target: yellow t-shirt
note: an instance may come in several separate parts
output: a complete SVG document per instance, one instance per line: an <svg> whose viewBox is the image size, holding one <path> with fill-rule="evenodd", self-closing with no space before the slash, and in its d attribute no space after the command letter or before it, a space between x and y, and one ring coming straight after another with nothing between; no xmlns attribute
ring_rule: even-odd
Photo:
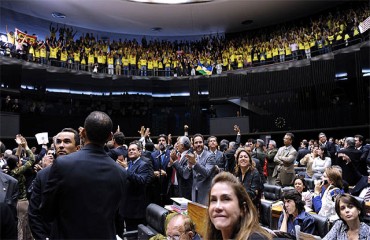
<svg viewBox="0 0 370 240"><path fill-rule="evenodd" d="M49 58L52 59L57 59L57 55L58 49L57 47L53 48L54 47L50 47L50 54Z"/></svg>
<svg viewBox="0 0 370 240"><path fill-rule="evenodd" d="M108 57L107 59L108 61L108 65L113 65L114 63L114 58L112 57Z"/></svg>
<svg viewBox="0 0 370 240"><path fill-rule="evenodd" d="M103 55L98 55L97 60L98 63L100 64L104 64L105 63L104 60Z"/></svg>
<svg viewBox="0 0 370 240"><path fill-rule="evenodd" d="M129 66L130 61L129 60L127 57L122 57L122 65L125 67Z"/></svg>
<svg viewBox="0 0 370 240"><path fill-rule="evenodd" d="M76 62L80 62L80 52L74 52L73 56L74 54L74 61Z"/></svg>
<svg viewBox="0 0 370 240"><path fill-rule="evenodd" d="M9 33L7 33L8 44L9 43L10 43L14 45L15 43L15 38L14 34L12 35Z"/></svg>
<svg viewBox="0 0 370 240"><path fill-rule="evenodd" d="M42 47L44 48L40 48L40 57L42 58L46 58L46 48Z"/></svg>
<svg viewBox="0 0 370 240"><path fill-rule="evenodd" d="M92 53L91 52L88 56L88 64L94 64L95 60L95 55Z"/></svg>
<svg viewBox="0 0 370 240"><path fill-rule="evenodd" d="M140 59L140 66L147 66L147 60L145 59Z"/></svg>
<svg viewBox="0 0 370 240"><path fill-rule="evenodd" d="M154 61L153 63L153 60L148 60L147 62L147 66L149 70L152 70L154 66L153 65Z"/></svg>
<svg viewBox="0 0 370 240"><path fill-rule="evenodd" d="M158 65L158 60L153 60L153 68L158 68L159 64Z"/></svg>
<svg viewBox="0 0 370 240"><path fill-rule="evenodd" d="M36 49L35 52L35 57L38 58L40 57L40 49Z"/></svg>
<svg viewBox="0 0 370 240"><path fill-rule="evenodd" d="M285 52L287 56L291 55L292 51L291 53L291 49L288 44L287 46L286 44L285 48Z"/></svg>
<svg viewBox="0 0 370 240"><path fill-rule="evenodd" d="M62 51L61 53L60 60L63 62L67 61L68 54L67 51Z"/></svg>
<svg viewBox="0 0 370 240"><path fill-rule="evenodd" d="M278 56L279 54L278 48L276 47L274 48L273 49L273 53L272 51L273 56Z"/></svg>
<svg viewBox="0 0 370 240"><path fill-rule="evenodd" d="M131 65L136 65L136 56L134 55L130 55L129 60Z"/></svg>

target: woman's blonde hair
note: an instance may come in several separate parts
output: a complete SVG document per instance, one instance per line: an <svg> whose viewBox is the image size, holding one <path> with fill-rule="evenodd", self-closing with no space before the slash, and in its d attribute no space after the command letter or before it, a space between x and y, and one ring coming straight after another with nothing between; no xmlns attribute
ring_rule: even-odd
<svg viewBox="0 0 370 240"><path fill-rule="evenodd" d="M230 173L226 172L221 172L213 178L211 189L209 193L208 202L209 202L208 206L209 208L210 202L211 191L216 183L227 183L234 192L237 197L240 210L243 212L237 224L235 224L233 235L231 237L237 240L244 240L249 238L253 233L257 233L267 238L268 239L272 239L272 236L265 230L260 226L259 221L259 217L256 209L244 187L235 176ZM207 231L205 239L222 239L222 235L221 231L216 229L211 220L209 214L207 216Z"/></svg>
<svg viewBox="0 0 370 240"><path fill-rule="evenodd" d="M336 167L332 166L327 168L326 168L325 172L329 180L333 182L332 185L341 189L343 188L342 176L342 172Z"/></svg>

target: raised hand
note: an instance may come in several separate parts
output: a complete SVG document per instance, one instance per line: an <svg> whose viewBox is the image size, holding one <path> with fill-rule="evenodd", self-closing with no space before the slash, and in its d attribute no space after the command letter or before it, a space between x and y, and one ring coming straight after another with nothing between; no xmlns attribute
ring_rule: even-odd
<svg viewBox="0 0 370 240"><path fill-rule="evenodd" d="M238 133L240 132L240 129L238 125L234 125L234 131Z"/></svg>

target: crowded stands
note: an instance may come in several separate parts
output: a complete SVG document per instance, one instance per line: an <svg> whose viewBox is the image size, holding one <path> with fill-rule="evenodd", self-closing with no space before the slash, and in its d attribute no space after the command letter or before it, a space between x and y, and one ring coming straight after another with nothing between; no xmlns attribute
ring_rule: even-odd
<svg viewBox="0 0 370 240"><path fill-rule="evenodd" d="M140 229L153 222L160 229L152 239L300 239L301 234L309 239L370 239L370 137L355 129L350 135L334 138L316 130L314 139L296 139L294 130L284 131L284 137L279 140L266 133L257 138L246 136L238 125L227 126L236 133L222 139L209 135L208 131L197 133L187 125L179 127L180 121L175 123L184 133L175 137L169 132L164 133L158 123L156 128L141 126L136 136L125 137L125 130L133 126L116 121L112 116L132 116L138 119L149 116L153 106L153 99L148 96L124 94L120 97L124 102L109 106L110 100L99 101L73 102L71 97L68 107L62 99L53 104L30 96L20 104L9 95L3 98L0 111L10 113L54 113L54 117L63 115L87 117L77 130L65 125L59 132L49 132L48 138L35 144L20 133L14 136L15 141L0 142L0 187L5 191L0 196L0 239L140 239ZM302 20L229 36L207 36L198 41L148 41L144 38L140 40L101 40L89 33L80 35L70 27L50 24L50 36L32 43L24 37L17 37L8 29L8 42L3 55L47 66L112 75L151 77L192 76L205 73L199 67L211 67L211 75L265 65L308 59L369 40L368 33L361 34L358 25L370 15L368 4L356 4L353 8L343 7ZM185 198L206 210L203 220L204 230L194 223L189 211L176 211L169 207L175 198ZM160 112L169 111L167 104ZM160 213L158 221L151 219ZM167 210L181 213L170 214ZM160 134L152 136L153 131Z"/></svg>

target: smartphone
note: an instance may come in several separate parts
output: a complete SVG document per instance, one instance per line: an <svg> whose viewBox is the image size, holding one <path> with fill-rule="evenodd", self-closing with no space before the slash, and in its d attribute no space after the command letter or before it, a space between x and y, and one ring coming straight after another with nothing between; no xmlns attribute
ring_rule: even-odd
<svg viewBox="0 0 370 240"><path fill-rule="evenodd" d="M323 180L322 184L325 185L329 184L328 183L328 180Z"/></svg>

